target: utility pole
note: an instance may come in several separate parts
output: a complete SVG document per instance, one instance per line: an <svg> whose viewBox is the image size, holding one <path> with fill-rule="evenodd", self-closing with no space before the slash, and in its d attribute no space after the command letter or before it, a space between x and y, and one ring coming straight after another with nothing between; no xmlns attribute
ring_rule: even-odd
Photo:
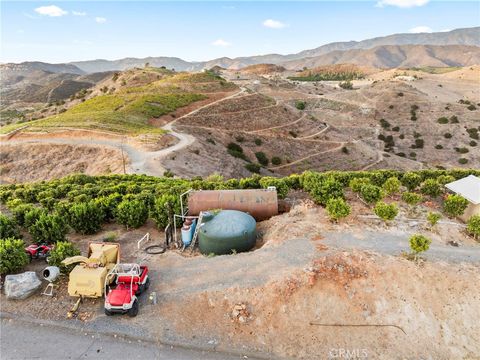
<svg viewBox="0 0 480 360"><path fill-rule="evenodd" d="M122 158L123 170L124 176L126 173L126 167L124 154L123 145L124 137L122 137L121 144L121 152Z"/></svg>

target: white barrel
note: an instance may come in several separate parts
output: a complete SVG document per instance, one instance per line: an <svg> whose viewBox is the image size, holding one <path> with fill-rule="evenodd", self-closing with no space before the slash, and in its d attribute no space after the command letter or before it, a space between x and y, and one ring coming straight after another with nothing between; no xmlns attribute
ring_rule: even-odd
<svg viewBox="0 0 480 360"><path fill-rule="evenodd" d="M49 266L45 268L42 273L44 279L50 282L52 282L56 280L60 273L60 271L59 267L53 266Z"/></svg>

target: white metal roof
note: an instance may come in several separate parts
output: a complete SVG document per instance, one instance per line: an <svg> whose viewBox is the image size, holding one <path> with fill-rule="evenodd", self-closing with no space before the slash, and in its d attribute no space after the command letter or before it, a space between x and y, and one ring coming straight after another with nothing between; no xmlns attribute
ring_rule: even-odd
<svg viewBox="0 0 480 360"><path fill-rule="evenodd" d="M445 185L448 189L460 195L475 205L480 204L480 178L473 175L470 175L466 177L455 181Z"/></svg>

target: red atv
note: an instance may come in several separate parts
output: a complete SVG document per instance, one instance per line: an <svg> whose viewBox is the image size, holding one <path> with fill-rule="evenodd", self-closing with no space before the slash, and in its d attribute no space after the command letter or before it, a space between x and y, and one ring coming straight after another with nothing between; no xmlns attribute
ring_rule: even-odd
<svg viewBox="0 0 480 360"><path fill-rule="evenodd" d="M138 314L139 306L137 296L144 292L149 288L150 280L148 274L148 267L143 265L133 264L117 264L106 277L105 282L105 302L104 304L105 314L109 316L115 313L127 314L132 318Z"/></svg>
<svg viewBox="0 0 480 360"><path fill-rule="evenodd" d="M25 248L25 252L27 253L30 262L34 259L44 258L46 262L47 260L51 250L52 250L54 246L53 245L41 244L32 244Z"/></svg>

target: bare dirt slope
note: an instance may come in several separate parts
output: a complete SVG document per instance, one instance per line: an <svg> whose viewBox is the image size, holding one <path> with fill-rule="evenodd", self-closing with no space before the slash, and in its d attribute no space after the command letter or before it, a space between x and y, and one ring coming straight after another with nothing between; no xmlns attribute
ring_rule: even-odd
<svg viewBox="0 0 480 360"><path fill-rule="evenodd" d="M55 179L74 173L83 173L91 175L107 174L112 173L123 173L122 159L120 151L117 149L100 146L74 145L50 144L24 144L12 146L7 144L0 145L0 158L1 162L0 173L0 183L13 183Z"/></svg>

